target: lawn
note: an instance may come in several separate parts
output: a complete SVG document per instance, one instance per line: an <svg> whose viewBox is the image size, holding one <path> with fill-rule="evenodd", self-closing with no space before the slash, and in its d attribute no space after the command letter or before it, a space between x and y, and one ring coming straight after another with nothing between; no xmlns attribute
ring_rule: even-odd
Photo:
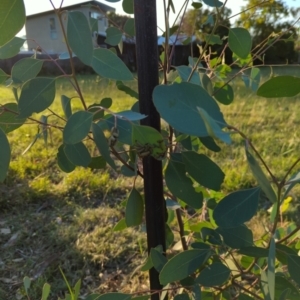
<svg viewBox="0 0 300 300"><path fill-rule="evenodd" d="M82 296L92 292L119 290L126 292L147 289L147 274L140 272L138 267L146 257L146 244L143 229L128 229L120 233L111 230L124 214L123 201L132 186L132 179L124 177L110 169L94 170L79 168L69 174L61 172L56 163L55 156L62 137L61 132L54 129L46 147L42 138L37 141L32 148L23 155L22 153L34 139L37 132L37 125L28 124L9 134L13 156L7 180L0 187L1 196L0 201L0 299L25 299L21 280L27 275L32 278L31 299L40 299L42 284L50 282L53 292L51 298L63 297L63 291L68 291L59 270L59 266L73 286L80 277L83 283ZM235 94L235 101L230 105L221 107L227 123L240 129L249 137L274 173L280 178L298 156L300 152L299 140L300 108L300 96L284 99L266 99L257 97L255 93L245 88L241 79L237 78L232 83ZM233 145L227 146L221 143L222 152L216 153L202 150L220 165L226 175L222 190L224 194L240 188L254 186L256 183L247 165L244 153L244 141L237 135L233 135ZM115 83L90 75L81 75L79 80L86 102L92 104L106 97L113 98L112 111L127 110L136 100L116 89ZM62 94L71 97L75 95L66 79L58 79L56 98L51 109L61 115L60 98ZM273 74L288 74L297 76L300 72L298 67L273 68ZM0 87L1 103L16 101L10 89ZM265 67L263 71L263 81L269 77L271 68ZM74 99L74 111L81 105L79 100ZM295 204L300 194L292 194ZM55 117L51 116L48 122L56 122ZM132 83L131 87L136 90L136 83ZM33 117L38 119L39 115Z"/></svg>

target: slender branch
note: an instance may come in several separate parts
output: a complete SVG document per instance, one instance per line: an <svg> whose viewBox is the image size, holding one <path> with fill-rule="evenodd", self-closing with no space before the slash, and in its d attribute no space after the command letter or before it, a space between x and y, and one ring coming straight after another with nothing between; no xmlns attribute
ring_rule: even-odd
<svg viewBox="0 0 300 300"><path fill-rule="evenodd" d="M241 289L247 293L251 294L251 295L257 299L263 300L265 299L261 297L249 290L244 287L240 284L238 283L234 280L232 280L232 284L236 286Z"/></svg>
<svg viewBox="0 0 300 300"><path fill-rule="evenodd" d="M230 125L228 125L227 128L233 130L237 132L246 140L248 144L252 149L255 153L264 166L271 177L273 182L278 186L278 183L276 178L273 174L271 170L270 170L268 166L260 154L256 149L254 145L253 145L251 141L245 134L235 127Z"/></svg>
<svg viewBox="0 0 300 300"><path fill-rule="evenodd" d="M286 236L276 242L276 244L280 244L287 240L296 233L300 230L300 225L298 226Z"/></svg>
<svg viewBox="0 0 300 300"><path fill-rule="evenodd" d="M300 158L298 158L292 165L288 170L280 183L279 182L280 186L284 187L283 186L285 185L286 181L286 180L288 176L296 165L300 162Z"/></svg>
<svg viewBox="0 0 300 300"><path fill-rule="evenodd" d="M182 220L181 211L180 209L176 209L176 215L179 228L180 237L181 239L182 247L184 251L188 250L187 242L186 241L184 231L184 224Z"/></svg>

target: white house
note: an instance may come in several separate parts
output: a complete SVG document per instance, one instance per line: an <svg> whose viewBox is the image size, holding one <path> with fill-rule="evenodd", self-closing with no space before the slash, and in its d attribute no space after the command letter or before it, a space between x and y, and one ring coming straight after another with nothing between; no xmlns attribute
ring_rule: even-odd
<svg viewBox="0 0 300 300"><path fill-rule="evenodd" d="M39 46L50 54L57 53L62 53L67 51L61 27L57 16L53 10L27 16L25 27L28 46L28 50L36 49ZM115 9L98 1L84 1L79 4L62 7L69 11L81 11L87 18L90 22L98 27L96 31L103 32L108 28L108 21L105 14L109 11L115 11ZM64 25L65 27L67 20L67 15L63 19Z"/></svg>

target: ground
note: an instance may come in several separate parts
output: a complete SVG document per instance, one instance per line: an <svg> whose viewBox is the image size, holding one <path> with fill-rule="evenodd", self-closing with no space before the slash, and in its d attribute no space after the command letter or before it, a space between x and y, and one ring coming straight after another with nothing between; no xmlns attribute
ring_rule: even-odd
<svg viewBox="0 0 300 300"><path fill-rule="evenodd" d="M87 170L80 168L69 174L61 172L56 163L55 156L61 137L60 132L54 131L46 149L43 139L39 139L32 148L23 155L21 154L32 141L37 131L36 125L27 125L9 134L13 156L7 180L0 187L0 299L24 299L23 276L28 276L34 280L30 291L30 299L40 299L42 286L46 282L51 283L52 293L50 299L62 297L67 288L62 276L61 270L72 286L81 278L82 282L81 296L94 292L117 291L131 292L148 289L147 273L140 272L139 267L146 257L146 247L144 227L130 229L120 232L113 232L113 228L124 215L124 201L132 186L132 178L126 178L109 169L99 170ZM247 134L279 179L298 156L299 150L300 96L290 99L270 99L258 98L255 94L244 87L242 81L238 79L232 83L235 93L234 104L227 106L221 105L226 121ZM256 182L248 168L244 153L244 141L234 134L232 147L220 144L222 151L218 153L209 153L210 157L220 165L226 175L221 194L223 195L240 188L254 186ZM116 90L114 83L102 80L97 76L86 75L79 78L86 101L90 104L109 96L114 100L112 110L126 109L134 103L134 99ZM57 80L57 97L51 109L60 112L60 95L74 96L74 92L65 80ZM14 102L11 90L1 87L1 103ZM273 68L274 74L297 74L298 67L286 67L281 69ZM261 229L258 221L252 224L258 235ZM292 196L296 208L299 195L297 190ZM270 73L270 67L263 70L265 80ZM75 100L75 107L80 107L79 101ZM141 181L137 185L141 189Z"/></svg>

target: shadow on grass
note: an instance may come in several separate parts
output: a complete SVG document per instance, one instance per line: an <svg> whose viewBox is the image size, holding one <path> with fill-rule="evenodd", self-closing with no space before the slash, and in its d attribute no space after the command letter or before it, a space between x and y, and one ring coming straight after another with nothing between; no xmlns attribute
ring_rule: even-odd
<svg viewBox="0 0 300 300"><path fill-rule="evenodd" d="M119 204L127 197L124 189L112 188L107 196L101 189L87 192L83 189L70 188L64 191L59 190L47 191L36 191L30 187L30 182L15 177L11 171L6 182L0 185L0 268L1 272L0 285L0 299L23 299L24 291L22 282L25 275L33 279L29 294L32 299L40 299L43 283L48 282L51 286L51 295L48 299L56 299L64 296L67 288L59 269L63 271L71 286L74 286L78 279L82 280L81 296L84 296L93 292L102 293L100 292L121 290L129 292L141 289L141 283L146 281L145 274L141 275L137 268L144 259L146 250L145 241L145 235L135 229L127 229L121 232L113 232L112 229L123 216L123 207Z"/></svg>

